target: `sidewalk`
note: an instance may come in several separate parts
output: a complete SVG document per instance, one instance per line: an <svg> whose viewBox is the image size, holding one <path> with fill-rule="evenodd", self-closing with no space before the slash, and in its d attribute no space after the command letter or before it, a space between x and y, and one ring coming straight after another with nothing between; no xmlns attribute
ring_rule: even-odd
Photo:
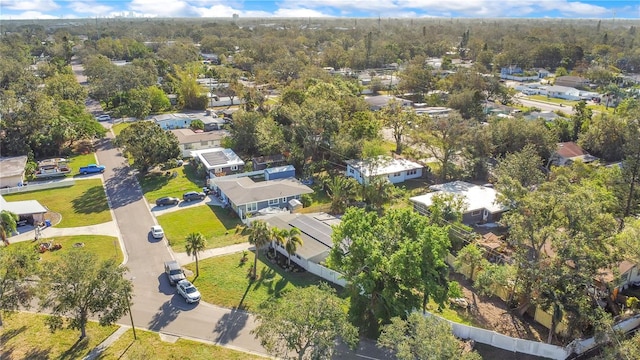
<svg viewBox="0 0 640 360"><path fill-rule="evenodd" d="M253 248L253 245L246 243L241 243L219 248L208 249L198 254L198 259L201 260L212 257L220 256L237 253L244 251L248 251L249 249ZM176 261L183 266L195 262L195 258L192 256L188 256L185 251L179 253L173 252Z"/></svg>
<svg viewBox="0 0 640 360"><path fill-rule="evenodd" d="M40 235L40 239L62 236L87 235L104 235L108 236L119 237L119 230L115 221L112 221L94 225L79 227L66 228L48 227L42 229ZM35 238L35 227L24 227L28 230L21 231L20 234L9 237L9 242L12 243L26 241L33 241ZM19 231L24 228L20 226Z"/></svg>
<svg viewBox="0 0 640 360"><path fill-rule="evenodd" d="M101 357L103 351L110 346L116 341L131 327L127 326L118 324L120 327L113 333L108 337L101 343L91 350L89 354L82 359L85 360L92 360L97 359Z"/></svg>

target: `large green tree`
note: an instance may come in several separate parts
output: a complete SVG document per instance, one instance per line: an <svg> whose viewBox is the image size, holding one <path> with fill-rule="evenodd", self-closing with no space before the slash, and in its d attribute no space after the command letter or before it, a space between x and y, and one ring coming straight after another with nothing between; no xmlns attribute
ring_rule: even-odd
<svg viewBox="0 0 640 360"><path fill-rule="evenodd" d="M296 359L331 359L336 345L336 341L341 340L353 348L358 342L357 330L347 321L347 315L344 310L346 304L336 295L334 290L327 285L315 286L298 288L288 291L279 299L271 299L262 304L258 310L257 317L260 323L252 332L269 353L280 358L289 359L292 352L296 354Z"/></svg>
<svg viewBox="0 0 640 360"><path fill-rule="evenodd" d="M427 316L414 312L405 320L399 317L394 317L389 324L384 326L377 345L394 351L396 357L400 360L412 360L416 359L431 360L447 360L451 359L470 360L479 360L483 358L474 351L465 350L464 344L453 335L451 327L446 321L432 316Z"/></svg>
<svg viewBox="0 0 640 360"><path fill-rule="evenodd" d="M62 326L61 316L70 317L70 328L80 330L80 339L86 338L86 325L90 317L96 316L102 326L114 323L128 312L128 303L131 299L132 289L131 282L123 277L127 269L121 266L113 259L99 261L95 255L81 249L66 251L59 260L45 263L41 276L40 288L41 292L40 306L50 311L53 317L49 319L49 324L52 330Z"/></svg>
<svg viewBox="0 0 640 360"><path fill-rule="evenodd" d="M351 294L351 316L373 333L377 333L380 325L388 323L393 316L404 316L413 309L425 308L430 298L443 307L448 291L448 267L443 260L450 246L447 228L429 225L429 219L409 209L399 210L392 210L381 216L374 212L367 212L362 209L349 208L342 218L341 224L335 229L332 236L334 244L328 259L330 266L343 274L348 283L347 287Z"/></svg>
<svg viewBox="0 0 640 360"><path fill-rule="evenodd" d="M164 130L158 125L152 122L143 121L132 124L121 132L116 138L115 145L123 148L124 152L133 158L133 167L145 173L149 168L178 157L181 155L177 138L173 133Z"/></svg>
<svg viewBox="0 0 640 360"><path fill-rule="evenodd" d="M20 306L28 308L31 300L35 294L34 282L28 281L28 278L37 275L39 255L31 247L23 246L5 246L0 248L0 329L3 325L2 318L2 312L8 312L15 311Z"/></svg>

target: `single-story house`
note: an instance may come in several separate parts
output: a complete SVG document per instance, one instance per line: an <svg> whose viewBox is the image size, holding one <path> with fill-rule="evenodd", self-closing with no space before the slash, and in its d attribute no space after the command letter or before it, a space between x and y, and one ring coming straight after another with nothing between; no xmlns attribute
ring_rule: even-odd
<svg viewBox="0 0 640 360"><path fill-rule="evenodd" d="M26 154L21 156L9 157L0 157L0 188L9 187L15 187L23 184L25 171L25 167L27 162L27 158Z"/></svg>
<svg viewBox="0 0 640 360"><path fill-rule="evenodd" d="M533 111L523 117L527 120L536 120L541 118L548 122L553 121L561 117L555 113L551 111Z"/></svg>
<svg viewBox="0 0 640 360"><path fill-rule="evenodd" d="M199 120L203 122L206 130L210 130L219 129L224 122L224 120L216 117L215 114L199 113L192 113L188 114L184 113L174 113L170 114L164 114L153 116L151 119L163 129L166 130L174 129L189 128L194 120Z"/></svg>
<svg viewBox="0 0 640 360"><path fill-rule="evenodd" d="M253 170L261 170L265 169L269 167L274 167L286 165L286 157L281 154L273 154L275 155L261 156L252 158Z"/></svg>
<svg viewBox="0 0 640 360"><path fill-rule="evenodd" d="M581 95L580 90L572 87L553 85L555 86L550 86L546 88L546 94L548 97L557 98L568 100L581 100Z"/></svg>
<svg viewBox="0 0 640 360"><path fill-rule="evenodd" d="M361 184L368 182L371 177L385 176L390 182L395 184L403 182L409 179L420 178L423 173L424 166L415 162L404 159L400 159L386 158L381 156L376 159L360 160L350 160L346 161L347 165L346 176L355 178Z"/></svg>
<svg viewBox="0 0 640 360"><path fill-rule="evenodd" d="M0 209L8 211L18 215L21 221L25 221L31 225L40 223L44 223L45 219L44 215L48 210L36 200L28 200L7 202L0 194Z"/></svg>
<svg viewBox="0 0 640 360"><path fill-rule="evenodd" d="M618 288L622 290L627 289L630 285L634 285L640 283L640 271L636 263L633 263L625 260L620 262L617 269L617 274L619 274L619 282L616 284ZM605 276L603 280L605 281L607 280L614 281L615 279L613 273L609 272L609 277Z"/></svg>
<svg viewBox="0 0 640 360"><path fill-rule="evenodd" d="M584 150L577 144L574 142L564 142L562 143L558 143L557 149L554 153L549 160L551 164L558 166L569 165L575 161L581 161L584 163L589 163L599 159Z"/></svg>
<svg viewBox="0 0 640 360"><path fill-rule="evenodd" d="M431 117L445 117L449 115L453 110L453 109L446 107L421 107L415 109L415 113L419 115L427 115Z"/></svg>
<svg viewBox="0 0 640 360"><path fill-rule="evenodd" d="M217 54L209 53L202 53L201 51L200 56L202 57L203 61L214 65L218 65L220 64L220 60L218 55Z"/></svg>
<svg viewBox="0 0 640 360"><path fill-rule="evenodd" d="M555 78L554 85L558 86L578 88L585 88L589 86L589 80L585 78L577 76L562 76Z"/></svg>
<svg viewBox="0 0 640 360"><path fill-rule="evenodd" d="M435 191L426 194L410 198L415 210L424 215L429 214L429 209L432 204L432 198L437 195L442 194L451 194L463 197L466 208L463 213L462 223L469 225L480 223L486 223L497 222L508 208L497 201L497 191L491 187L477 185L461 181L452 182L430 186L430 189Z"/></svg>
<svg viewBox="0 0 640 360"><path fill-rule="evenodd" d="M222 139L230 135L227 130L223 130L204 132L193 131L192 129L173 129L175 130L170 130L178 139L180 149L183 157L187 157L192 156L193 150L207 149L220 147Z"/></svg>
<svg viewBox="0 0 640 360"><path fill-rule="evenodd" d="M219 177L211 180L211 186L215 194L220 197L223 203L231 207L243 221L247 219L247 214L254 214L263 209L270 208L288 208L288 204L291 199L300 199L301 195L313 193L312 189L304 185L295 178L278 179L259 182L255 182L249 177Z"/></svg>
<svg viewBox="0 0 640 360"><path fill-rule="evenodd" d="M387 95L379 95L377 96L368 96L363 99L369 104L370 110L375 111L379 110L383 108L389 104L392 100L396 100L398 102L404 107L412 107L414 102L393 96Z"/></svg>
<svg viewBox="0 0 640 360"><path fill-rule="evenodd" d="M302 240L302 244L297 248L296 253L292 255L291 260L307 270L309 269L309 263L319 264L326 259L333 246L332 235L333 230L332 226L336 226L340 224L340 219L325 213L303 214L292 213L290 214L281 214L270 217L264 220L272 227L283 229L297 228L300 232L300 236ZM281 253L286 257L288 254L283 246L272 244Z"/></svg>
<svg viewBox="0 0 640 360"><path fill-rule="evenodd" d="M209 173L209 178L213 178L217 176L222 176L243 171L244 167L244 162L232 149L221 148L213 148L191 151L191 156L201 162L206 168Z"/></svg>

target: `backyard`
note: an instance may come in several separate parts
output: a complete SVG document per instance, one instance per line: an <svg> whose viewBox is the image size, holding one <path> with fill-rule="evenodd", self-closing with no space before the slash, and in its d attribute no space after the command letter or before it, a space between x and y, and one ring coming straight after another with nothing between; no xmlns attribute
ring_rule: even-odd
<svg viewBox="0 0 640 360"><path fill-rule="evenodd" d="M247 237L243 232L243 226L236 214L227 209L217 206L199 205L186 208L179 211L171 212L157 216L158 223L164 228L165 235L173 250L179 252L185 252L185 239L187 235L193 232L200 232L207 240L207 248L214 248L222 247L247 241Z"/></svg>
<svg viewBox="0 0 640 360"><path fill-rule="evenodd" d="M47 218L49 218L50 213L58 213L61 219L57 225L54 221L54 226L61 228L75 227L93 225L107 222L112 220L107 200L102 183L101 179L89 179L85 180L77 180L73 186L58 188L4 195L5 200L10 201L36 200L48 209Z"/></svg>

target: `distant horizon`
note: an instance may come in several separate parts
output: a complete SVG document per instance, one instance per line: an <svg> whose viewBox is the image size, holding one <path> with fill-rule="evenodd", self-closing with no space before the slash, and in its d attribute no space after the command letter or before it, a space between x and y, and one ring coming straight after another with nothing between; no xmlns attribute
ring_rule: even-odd
<svg viewBox="0 0 640 360"><path fill-rule="evenodd" d="M241 19L254 19L271 18L275 19L296 18L331 19L420 19L425 18L446 19L453 18L476 19L549 19L602 20L631 20L640 19L640 1L634 0L434 0L379 0L375 1L363 0L307 0L303 2L296 0L154 0L0 0L0 20L66 20L136 18L195 18L231 19L235 13Z"/></svg>

